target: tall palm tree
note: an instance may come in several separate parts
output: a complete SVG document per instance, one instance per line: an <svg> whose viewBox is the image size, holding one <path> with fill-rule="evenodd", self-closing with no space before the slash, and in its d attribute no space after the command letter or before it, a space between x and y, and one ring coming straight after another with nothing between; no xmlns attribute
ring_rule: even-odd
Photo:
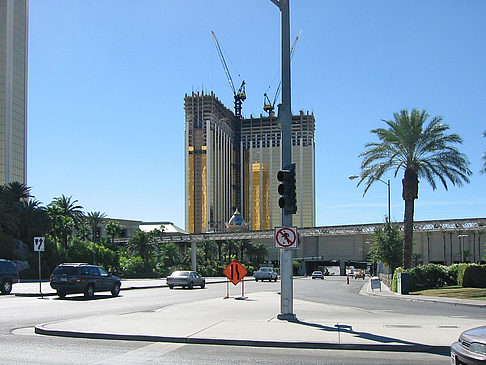
<svg viewBox="0 0 486 365"><path fill-rule="evenodd" d="M58 225L54 228L61 231L64 247L67 248L68 242L68 236L78 227L82 220L84 215L82 211L83 206L77 205L78 201L76 200L72 200L72 196L69 197L63 196L54 198L48 207L48 213L55 219L54 224ZM55 235L58 232L54 232Z"/></svg>
<svg viewBox="0 0 486 365"><path fill-rule="evenodd" d="M394 120L382 120L387 124L388 129L380 128L370 131L376 134L380 141L369 143L365 145L366 150L359 156L364 158L361 165L361 177L358 184L365 183L364 195L375 181L379 180L386 171L393 170L395 178L400 170L404 170L404 177L402 181L402 197L405 201L404 224L404 231L403 268L411 268L414 213L414 202L418 197L419 178L426 179L435 191L438 179L447 191L447 182L460 186L465 182L469 182L470 171L469 162L465 155L459 152L453 145L462 143L462 139L456 134L445 134L450 127L442 122L442 117L436 116L425 126L429 115L425 110L421 111L414 108L411 112L404 110L394 114Z"/></svg>
<svg viewBox="0 0 486 365"><path fill-rule="evenodd" d="M18 238L26 242L32 242L34 235L42 235L48 231L49 222L49 218L45 208L41 204L38 200L33 199L23 200L21 215L20 216L21 221L19 226L17 239Z"/></svg>
<svg viewBox="0 0 486 365"><path fill-rule="evenodd" d="M103 224L105 222L106 214L99 211L95 211L91 212L87 212L87 221L92 231L92 238L93 242L96 242L96 232L99 226Z"/></svg>
<svg viewBox="0 0 486 365"><path fill-rule="evenodd" d="M77 204L79 200L72 200L72 196L68 197L62 195L61 197L57 197L52 200L51 205L57 206L61 210L61 214L66 217L72 218L76 226L80 223L81 220L84 215L83 210L82 212L83 207Z"/></svg>

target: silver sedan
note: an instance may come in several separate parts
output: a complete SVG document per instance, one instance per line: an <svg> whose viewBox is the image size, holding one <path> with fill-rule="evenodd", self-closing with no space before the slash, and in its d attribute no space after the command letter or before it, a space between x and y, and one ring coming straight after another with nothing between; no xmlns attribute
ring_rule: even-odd
<svg viewBox="0 0 486 365"><path fill-rule="evenodd" d="M166 282L170 289L172 289L176 286L182 286L183 288L187 288L191 289L195 286L199 286L202 290L205 286L205 278L201 277L200 275L193 271L174 271L171 275L167 277Z"/></svg>

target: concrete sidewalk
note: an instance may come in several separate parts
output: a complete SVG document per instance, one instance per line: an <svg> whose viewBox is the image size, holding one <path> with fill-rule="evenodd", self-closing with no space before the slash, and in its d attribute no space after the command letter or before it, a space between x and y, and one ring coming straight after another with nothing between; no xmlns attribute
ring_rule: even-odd
<svg viewBox="0 0 486 365"><path fill-rule="evenodd" d="M294 299L294 312L298 316L298 321L283 321L276 318L280 310L280 297L278 293L266 292L250 293L246 300L240 300L219 298L174 305L157 310L123 314L106 315L73 320L41 324L35 327L35 333L49 335L90 338L197 344L208 344L297 348L341 349L421 352L447 354L451 343L457 340L458 336L463 330L485 324L481 321L462 318L396 314L386 311L369 311L351 307L330 305ZM362 292L370 295L397 296L382 285L382 292L372 291L368 280L363 286Z"/></svg>

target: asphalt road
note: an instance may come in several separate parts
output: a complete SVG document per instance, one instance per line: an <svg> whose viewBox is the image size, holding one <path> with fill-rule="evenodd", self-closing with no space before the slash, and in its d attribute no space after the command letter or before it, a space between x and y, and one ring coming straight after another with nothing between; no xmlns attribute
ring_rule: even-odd
<svg viewBox="0 0 486 365"><path fill-rule="evenodd" d="M203 289L188 290L163 288L122 291L120 297L116 298L101 294L89 301L80 296L69 296L64 301L54 296L43 299L32 297L0 296L0 364L165 364L297 364L414 364L418 363L435 364L449 364L449 357L429 354L312 350L297 350L269 348L253 348L222 346L206 346L120 341L89 340L43 336L34 334L32 327L40 323L114 313L127 313L152 310L178 303L226 296L226 284L212 284ZM342 277L327 278L323 280L299 279L294 280L294 297L324 303L338 304L372 310L423 313L425 309L429 315L449 315L476 318L486 318L485 314L473 308L432 303L420 303L363 296L358 294L363 281L351 280L349 286ZM245 294L251 297L252 292L280 290L280 283L245 282ZM231 295L239 294L241 287L231 286Z"/></svg>

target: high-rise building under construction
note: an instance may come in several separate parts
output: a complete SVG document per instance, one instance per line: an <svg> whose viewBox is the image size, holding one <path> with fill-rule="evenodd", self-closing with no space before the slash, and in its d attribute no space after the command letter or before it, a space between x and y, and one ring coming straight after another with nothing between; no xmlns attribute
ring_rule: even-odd
<svg viewBox="0 0 486 365"><path fill-rule="evenodd" d="M27 76L27 52L28 0L0 0L0 185L7 184L14 181L26 183L26 120Z"/></svg>
<svg viewBox="0 0 486 365"><path fill-rule="evenodd" d="M186 231L193 233L224 230L224 225L237 208L252 230L268 230L280 225L281 210L278 204L278 182L275 175L281 168L281 134L276 117L251 117L237 122L233 113L223 105L213 93L194 93L185 96L186 125L185 130L185 188L186 192L185 213ZM296 184L297 212L293 217L293 225L300 227L315 226L315 149L314 140L315 120L312 114L301 112L292 117L292 160L296 166Z"/></svg>

